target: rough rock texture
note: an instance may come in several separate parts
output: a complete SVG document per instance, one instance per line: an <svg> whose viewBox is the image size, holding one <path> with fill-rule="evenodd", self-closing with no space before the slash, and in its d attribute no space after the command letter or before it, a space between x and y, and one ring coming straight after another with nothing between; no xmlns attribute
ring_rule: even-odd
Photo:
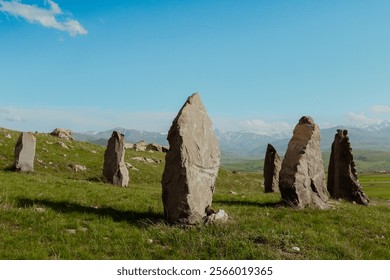
<svg viewBox="0 0 390 280"><path fill-rule="evenodd" d="M151 143L147 145L146 150L149 151L154 151L163 152L163 146L155 143Z"/></svg>
<svg viewBox="0 0 390 280"><path fill-rule="evenodd" d="M137 151L146 151L147 147L147 143L146 142L142 140L142 141L139 142L133 145L133 149Z"/></svg>
<svg viewBox="0 0 390 280"><path fill-rule="evenodd" d="M114 185L123 187L127 187L129 182L129 174L124 161L125 151L124 144L125 146L125 139L124 135L114 130L111 137L108 142L107 148L104 155L104 163L103 174L108 182Z"/></svg>
<svg viewBox="0 0 390 280"><path fill-rule="evenodd" d="M53 136L58 137L62 139L71 140L73 140L72 134L73 134L71 130L69 130L61 128L57 128L50 133Z"/></svg>
<svg viewBox="0 0 390 280"><path fill-rule="evenodd" d="M20 134L20 135L15 146L14 153L14 165L16 169L22 172L33 172L34 168L35 151L36 145L36 139L33 133L28 132L24 132Z"/></svg>
<svg viewBox="0 0 390 280"><path fill-rule="evenodd" d="M168 135L168 140L170 145L170 149L166 156L166 164L162 179L162 197L164 208L164 213L166 220L170 223L195 224L200 222L207 216L206 209L211 206L215 181L217 177L220 164L220 155L219 144L213 130L211 121L201 100L199 95L196 93L189 97L173 122Z"/></svg>
<svg viewBox="0 0 390 280"><path fill-rule="evenodd" d="M279 192L279 173L281 168L281 164L282 162L274 147L270 144L268 144L266 152L263 171L264 177L264 191L267 193L275 192Z"/></svg>
<svg viewBox="0 0 390 280"><path fill-rule="evenodd" d="M87 167L82 165L76 164L70 164L69 167L72 168L73 171L77 172L86 171L87 169Z"/></svg>
<svg viewBox="0 0 390 280"><path fill-rule="evenodd" d="M295 128L286 153L279 176L279 187L283 201L291 206L300 208L308 205L312 205L321 208L327 208L327 199L328 201L325 179L322 156L320 149L320 130L311 117L303 116Z"/></svg>
<svg viewBox="0 0 390 280"><path fill-rule="evenodd" d="M341 198L367 206L369 202L369 199L363 191L358 179L352 152L351 144L350 144L347 130L337 130L332 147L328 171L328 183L327 188L331 197L337 199Z"/></svg>

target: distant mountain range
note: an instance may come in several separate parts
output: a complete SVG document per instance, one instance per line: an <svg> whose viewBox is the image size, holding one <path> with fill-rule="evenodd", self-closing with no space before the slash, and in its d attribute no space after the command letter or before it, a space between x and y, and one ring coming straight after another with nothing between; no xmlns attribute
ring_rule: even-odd
<svg viewBox="0 0 390 280"><path fill-rule="evenodd" d="M280 155L284 155L289 141L293 133L285 135L265 135L253 132L240 131L238 132L227 132L219 130L214 130L219 141L223 156L227 156L245 158L263 158L268 142L273 145ZM325 129L321 129L321 149L329 152L337 129L348 129L351 145L354 150L363 150L390 151L390 121L385 121L377 125L373 125L362 128L355 127L339 126ZM126 142L133 143L143 140L149 143L157 143L163 145L168 145L166 133L161 133L120 128L114 128L116 129L96 133L97 132L75 133L74 135L75 139L81 141L90 142L102 145L106 145L111 135L113 130L117 130L124 134L126 138Z"/></svg>

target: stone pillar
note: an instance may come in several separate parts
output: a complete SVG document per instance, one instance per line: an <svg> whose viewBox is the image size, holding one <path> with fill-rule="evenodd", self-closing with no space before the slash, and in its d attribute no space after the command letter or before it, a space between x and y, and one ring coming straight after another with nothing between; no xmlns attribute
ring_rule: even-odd
<svg viewBox="0 0 390 280"><path fill-rule="evenodd" d="M195 224L200 222L208 216L206 209L210 208L212 201L212 197L215 187L214 185L217 177L220 164L220 153L219 144L213 130L211 121L201 100L199 94L192 94L187 100L174 120L168 134L168 139L170 148L166 156L166 162L162 180L162 197L164 208L164 213L166 220L170 223Z"/></svg>
<svg viewBox="0 0 390 280"><path fill-rule="evenodd" d="M282 166L279 177L279 187L283 201L291 206L300 208L311 205L321 208L327 208L327 194L322 156L320 149L320 129L314 122L312 118L304 115L294 129L293 135L288 145L288 147Z"/></svg>
<svg viewBox="0 0 390 280"><path fill-rule="evenodd" d="M270 144L268 144L265 157L264 164L263 172L264 178L264 190L266 193L279 192L279 174L281 167L281 160L275 148Z"/></svg>
<svg viewBox="0 0 390 280"><path fill-rule="evenodd" d="M34 170L35 151L36 147L36 139L32 132L24 132L20 134L20 135L15 146L14 153L14 163L15 169L24 172L33 172Z"/></svg>
<svg viewBox="0 0 390 280"><path fill-rule="evenodd" d="M349 139L347 130L337 130L332 147L328 171L328 181L327 188L329 193L332 198L338 199L340 198L355 202L367 206L369 202L367 195L364 192L359 182L355 166L351 145Z"/></svg>
<svg viewBox="0 0 390 280"><path fill-rule="evenodd" d="M129 182L129 175L128 171L124 162L125 150L125 139L124 135L116 131L113 131L112 135L107 144L107 148L104 155L104 161L103 174L108 182L114 185L123 187L127 187Z"/></svg>

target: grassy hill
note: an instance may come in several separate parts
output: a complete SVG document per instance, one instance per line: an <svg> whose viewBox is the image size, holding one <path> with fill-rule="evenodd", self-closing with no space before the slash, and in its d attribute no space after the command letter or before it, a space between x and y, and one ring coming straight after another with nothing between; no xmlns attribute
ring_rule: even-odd
<svg viewBox="0 0 390 280"><path fill-rule="evenodd" d="M331 209L324 211L309 208L301 210L295 210L277 205L280 199L279 194L264 194L261 186L262 178L261 173L233 173L223 168L220 172L213 201L213 208L225 210L229 215L228 224L191 227L171 226L164 223L160 183L164 162L153 164L135 161L132 157L141 156L164 161L165 155L161 153L138 152L127 150L125 160L139 170L130 170L131 181L129 188L120 188L103 183L102 172L104 147L82 142L66 141L44 134L37 134L37 148L34 174L22 174L9 170L13 162L13 150L19 133L0 128L0 232L0 259L390 259L390 175L370 175L359 177L371 201L370 207L365 207L341 201L331 201ZM73 164L85 165L88 170L76 172L72 169ZM63 148L57 141L63 141L69 149ZM300 252L295 251L292 247L300 247Z"/></svg>
<svg viewBox="0 0 390 280"><path fill-rule="evenodd" d="M358 173L373 173L377 172L386 173L390 173L390 152L383 151L365 150L353 150L354 159ZM222 164L223 168L233 171L248 172L263 172L264 159L255 159L241 158L234 156L226 156L226 155L222 157ZM322 152L323 156L324 167L327 172L330 156L330 152Z"/></svg>

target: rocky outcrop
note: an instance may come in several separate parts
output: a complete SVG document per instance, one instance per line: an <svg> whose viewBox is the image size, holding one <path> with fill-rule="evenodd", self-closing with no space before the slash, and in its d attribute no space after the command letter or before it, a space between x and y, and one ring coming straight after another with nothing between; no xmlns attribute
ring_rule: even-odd
<svg viewBox="0 0 390 280"><path fill-rule="evenodd" d="M104 163L103 174L108 182L114 185L123 187L127 187L129 182L129 174L124 161L125 151L124 144L125 146L125 139L124 135L114 130L111 137L108 142L107 148L104 155Z"/></svg>
<svg viewBox="0 0 390 280"><path fill-rule="evenodd" d="M137 151L146 151L148 145L147 144L145 141L141 141L133 145L133 149Z"/></svg>
<svg viewBox="0 0 390 280"><path fill-rule="evenodd" d="M207 114L206 110L198 94L194 94L189 97L173 122L168 134L168 140L170 145L170 149L166 156L166 162L162 180L162 196L165 218L170 223L194 224L202 222L208 214L205 210L211 206L213 193L215 189L214 185L217 177L220 164L220 153L218 141L214 133L211 121Z"/></svg>
<svg viewBox="0 0 390 280"><path fill-rule="evenodd" d="M290 206L301 208L306 206L311 205L321 208L327 208L327 200L328 200L326 187L322 156L320 149L320 130L311 117L303 116L295 128L286 153L279 176L279 187L283 201Z"/></svg>
<svg viewBox="0 0 390 280"><path fill-rule="evenodd" d="M73 140L72 134L74 133L70 130L65 129L61 128L57 128L53 130L54 131L49 134L51 135L62 139L69 140Z"/></svg>
<svg viewBox="0 0 390 280"><path fill-rule="evenodd" d="M281 164L282 162L274 147L270 144L268 144L266 152L263 171L264 179L264 190L266 193L279 192L279 173L281 168Z"/></svg>
<svg viewBox="0 0 390 280"><path fill-rule="evenodd" d="M347 130L337 130L332 147L328 171L328 181L327 188L329 193L332 198L339 199L339 198L358 203L367 206L369 202L367 195L364 192L359 182L355 166L351 145L349 139Z"/></svg>
<svg viewBox="0 0 390 280"><path fill-rule="evenodd" d="M15 169L24 172L34 172L34 164L36 144L36 139L33 133L28 132L24 132L20 134L20 135L15 146L14 153L14 165Z"/></svg>
<svg viewBox="0 0 390 280"><path fill-rule="evenodd" d="M147 145L146 150L149 151L154 151L167 153L169 149L168 147L160 145L161 144L151 143Z"/></svg>

